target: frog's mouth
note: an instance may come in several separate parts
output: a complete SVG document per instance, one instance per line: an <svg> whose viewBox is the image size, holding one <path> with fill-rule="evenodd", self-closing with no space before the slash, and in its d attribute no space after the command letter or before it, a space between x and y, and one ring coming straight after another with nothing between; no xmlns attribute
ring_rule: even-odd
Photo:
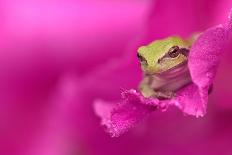
<svg viewBox="0 0 232 155"><path fill-rule="evenodd" d="M152 74L155 75L155 76L164 78L169 79L177 78L179 76L183 76L181 75L188 73L189 75L188 62L186 61L184 62L183 62L177 65L176 66L169 69L168 70L157 73Z"/></svg>

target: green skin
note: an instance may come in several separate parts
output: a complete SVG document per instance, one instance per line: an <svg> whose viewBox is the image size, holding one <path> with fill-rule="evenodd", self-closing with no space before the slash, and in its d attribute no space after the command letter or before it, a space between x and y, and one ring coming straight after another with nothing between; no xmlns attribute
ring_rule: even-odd
<svg viewBox="0 0 232 155"><path fill-rule="evenodd" d="M144 74L144 77L139 86L141 93L146 97L155 97L161 99L167 99L171 98L175 96L175 91L179 89L185 85L191 82L191 79L187 65L188 55L189 49L192 43L192 40L185 40L179 37L175 36L173 37L169 37L165 39L161 40L157 40L145 46L140 47L137 54ZM176 47L180 50L177 50L173 47Z"/></svg>

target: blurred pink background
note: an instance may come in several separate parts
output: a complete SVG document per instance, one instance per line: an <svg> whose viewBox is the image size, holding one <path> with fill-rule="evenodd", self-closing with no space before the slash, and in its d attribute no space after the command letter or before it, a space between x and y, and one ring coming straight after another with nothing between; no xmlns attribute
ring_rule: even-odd
<svg viewBox="0 0 232 155"><path fill-rule="evenodd" d="M101 155L118 154L149 155L158 154L162 155L177 154L232 154L232 105L231 98L232 92L231 45L227 50L221 62L215 82L213 92L209 99L208 111L205 117L197 119L189 116L185 116L176 108L171 109L164 113L156 112L135 128L119 138L111 138L100 124L100 120L94 113L92 104L96 99L100 99L116 101L120 99L120 89L136 88L142 77L139 65L136 58L136 49L140 46L153 40L177 34L186 38L195 32L200 32L212 26L223 23L227 20L227 16L232 4L232 0L119 0L91 0L87 1L61 0L0 0L0 155Z"/></svg>

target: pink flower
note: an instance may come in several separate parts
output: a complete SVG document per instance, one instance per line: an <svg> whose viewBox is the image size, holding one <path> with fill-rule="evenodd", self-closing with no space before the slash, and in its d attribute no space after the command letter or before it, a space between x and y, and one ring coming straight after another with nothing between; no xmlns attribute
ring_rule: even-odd
<svg viewBox="0 0 232 155"><path fill-rule="evenodd" d="M122 101L116 106L110 106L105 103L101 101L96 102L95 105L96 114L102 117L102 124L107 126L109 132L114 136L118 136L126 131L137 123L150 113L157 109L165 107L163 106L175 105L181 109L183 113L196 116L197 117L205 115L208 98L208 94L210 87L213 83L217 68L219 64L219 60L223 52L223 48L226 44L226 41L231 30L231 17L228 22L225 26L220 25L209 29L202 33L194 43L190 51L188 64L192 80L192 83L179 90L175 98L169 100L161 101L152 98L146 99L141 95L136 92L135 90L125 91L122 94Z"/></svg>
<svg viewBox="0 0 232 155"><path fill-rule="evenodd" d="M99 118L94 115L93 103L100 99L104 101L117 101L120 97L120 88L127 89L136 87L141 78L141 73L135 55L137 47L152 40L176 34L186 37L197 31L202 31L213 25L223 22L232 3L228 0L218 1L192 0L188 2L181 0L168 1L164 0L157 0L154 4L147 1L93 1L89 2L68 0L64 1L26 1L2 0L0 12L1 28L0 32L1 62L0 78L1 87L0 138L1 145L0 154L19 155L19 154L50 155L88 154L92 155L117 154L204 154L227 154L231 152L231 106L229 98L231 94L230 79L230 56L224 57L215 81L214 90L210 98L208 113L204 118L194 119L180 115L178 111L170 107L166 113L154 112L141 124L126 134L116 139L112 139L104 132L99 124ZM154 106L138 105L144 108L146 113L138 113L138 118L145 116L154 110ZM154 104L152 99L148 104ZM107 106L101 108L109 108L111 104Z"/></svg>

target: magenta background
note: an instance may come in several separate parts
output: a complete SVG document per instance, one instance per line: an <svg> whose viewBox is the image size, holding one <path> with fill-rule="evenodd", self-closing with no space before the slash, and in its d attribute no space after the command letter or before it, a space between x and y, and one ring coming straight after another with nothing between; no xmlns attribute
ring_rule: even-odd
<svg viewBox="0 0 232 155"><path fill-rule="evenodd" d="M185 116L177 109L173 108L164 113L156 112L137 127L119 138L110 138L100 125L100 119L94 115L92 104L98 98L115 101L120 99L120 88L136 88L141 76L141 72L135 56L137 47L155 39L177 34L187 37L193 32L202 31L212 26L225 22L229 11L232 6L232 0L171 0L141 1L137 0L115 1L98 0L84 1L65 0L61 1L47 0L36 1L22 0L0 0L0 145L0 155L76 155L141 154L148 155L159 154L163 155L174 154L232 154L232 108L231 97L232 93L231 82L232 73L231 68L232 62L231 45L223 58L215 81L213 93L210 97L207 115L203 118L197 119L193 117Z"/></svg>

